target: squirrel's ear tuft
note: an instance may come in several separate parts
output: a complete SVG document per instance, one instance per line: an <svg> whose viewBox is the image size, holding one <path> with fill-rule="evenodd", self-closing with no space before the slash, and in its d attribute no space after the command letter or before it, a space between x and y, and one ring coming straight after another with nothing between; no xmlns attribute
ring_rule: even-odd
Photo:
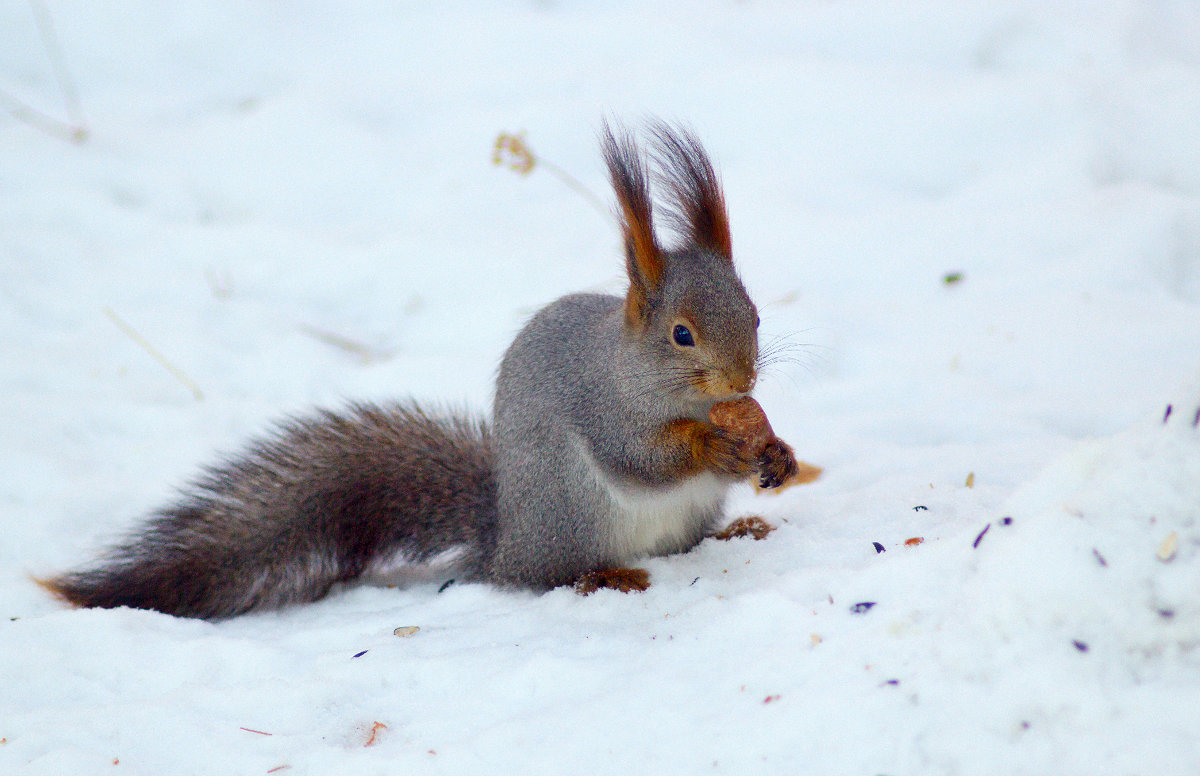
<svg viewBox="0 0 1200 776"><path fill-rule="evenodd" d="M732 261L732 245L723 194L719 178L699 140L688 130L671 126L659 121L652 128L655 144L655 156L661 170L660 177L669 194L672 207L668 215L673 224L691 245L710 250Z"/></svg>
<svg viewBox="0 0 1200 776"><path fill-rule="evenodd" d="M631 134L623 130L616 136L606 123L603 130L602 146L604 157L619 206L626 251L626 265L630 283L626 299L626 318L632 325L644 320L650 294L657 290L661 282L664 266L662 253L654 235L652 217L652 203L649 186L649 178L641 152Z"/></svg>

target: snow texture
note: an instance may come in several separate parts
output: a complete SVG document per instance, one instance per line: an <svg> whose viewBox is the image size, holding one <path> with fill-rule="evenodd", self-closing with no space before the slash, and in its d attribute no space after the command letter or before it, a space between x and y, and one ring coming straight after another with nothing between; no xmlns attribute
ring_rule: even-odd
<svg viewBox="0 0 1200 776"><path fill-rule="evenodd" d="M0 774L245 774L434 773L1195 774L1200 759L1200 13L1193 2L698 2L352 3L109 2L0 5L0 90L60 119L63 99L32 8L47 8L90 133L74 145L4 113L0 122ZM308 606L212 624L134 610L69 611L29 579L84 563L208 462L282 415L348 400L403 396L486 411L499 356L530 311L570 290L622 290L616 225L544 164L523 177L489 160L498 133L522 131L535 152L608 199L595 136L605 115L635 123L649 114L690 123L722 169L740 272L763 310L764 341L784 337L794 358L765 374L757 394L778 433L826 474L775 497L738 492L730 514L760 514L780 527L765 540L706 541L690 553L647 561L654 584L644 595L504 592L431 574L404 587L358 586ZM125 334L113 316L138 332L200 388L202 401Z"/></svg>

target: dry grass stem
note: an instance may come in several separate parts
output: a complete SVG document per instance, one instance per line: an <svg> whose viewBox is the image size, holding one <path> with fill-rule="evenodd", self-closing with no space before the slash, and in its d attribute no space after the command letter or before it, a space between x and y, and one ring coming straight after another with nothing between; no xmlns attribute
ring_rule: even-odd
<svg viewBox="0 0 1200 776"><path fill-rule="evenodd" d="M44 133L72 143L83 143L87 138L88 132L86 128L72 126L38 111L5 91L0 90L0 103L5 111L14 118Z"/></svg>
<svg viewBox="0 0 1200 776"><path fill-rule="evenodd" d="M33 16L64 101L69 121L63 122L37 110L5 91L0 90L0 101L7 112L15 118L47 134L75 143L81 143L87 140L89 133L76 87L68 69L48 11L41 0L29 0Z"/></svg>
<svg viewBox="0 0 1200 776"><path fill-rule="evenodd" d="M301 332L317 340L350 354L358 357L363 365L385 360L391 357L394 350L373 347L337 333L306 324L301 324L299 328Z"/></svg>
<svg viewBox="0 0 1200 776"><path fill-rule="evenodd" d="M102 308L105 314L120 330L178 380L190 389L195 399L200 402L204 397L203 393L198 386L160 352L109 307Z"/></svg>
<svg viewBox="0 0 1200 776"><path fill-rule="evenodd" d="M497 136L493 149L492 158L493 164L507 167L518 174L524 176L529 174L539 165L555 176L567 186L582 196L600 212L612 219L613 215L602 199L575 177L559 166L535 154L525 140L523 134L502 133Z"/></svg>

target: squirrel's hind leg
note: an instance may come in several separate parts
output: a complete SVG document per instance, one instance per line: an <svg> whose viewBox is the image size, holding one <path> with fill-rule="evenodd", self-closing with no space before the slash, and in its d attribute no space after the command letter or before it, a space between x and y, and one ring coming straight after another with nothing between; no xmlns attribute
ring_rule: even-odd
<svg viewBox="0 0 1200 776"><path fill-rule="evenodd" d="M589 572L578 578L573 585L575 592L585 596L602 588L617 590L624 593L645 591L650 585L649 573L645 569L633 568L613 568Z"/></svg>
<svg viewBox="0 0 1200 776"><path fill-rule="evenodd" d="M756 540L765 539L768 534L776 528L759 516L745 516L736 519L722 529L709 534L709 538L726 541L742 537L749 536Z"/></svg>

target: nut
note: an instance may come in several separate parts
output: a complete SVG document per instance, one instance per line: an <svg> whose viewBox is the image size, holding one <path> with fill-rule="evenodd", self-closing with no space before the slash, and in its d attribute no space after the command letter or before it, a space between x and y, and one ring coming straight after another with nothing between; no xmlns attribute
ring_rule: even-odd
<svg viewBox="0 0 1200 776"><path fill-rule="evenodd" d="M726 431L736 438L744 441L755 454L759 454L774 437L774 433L761 406L753 398L745 397L715 404L709 410L709 419L712 424Z"/></svg>

